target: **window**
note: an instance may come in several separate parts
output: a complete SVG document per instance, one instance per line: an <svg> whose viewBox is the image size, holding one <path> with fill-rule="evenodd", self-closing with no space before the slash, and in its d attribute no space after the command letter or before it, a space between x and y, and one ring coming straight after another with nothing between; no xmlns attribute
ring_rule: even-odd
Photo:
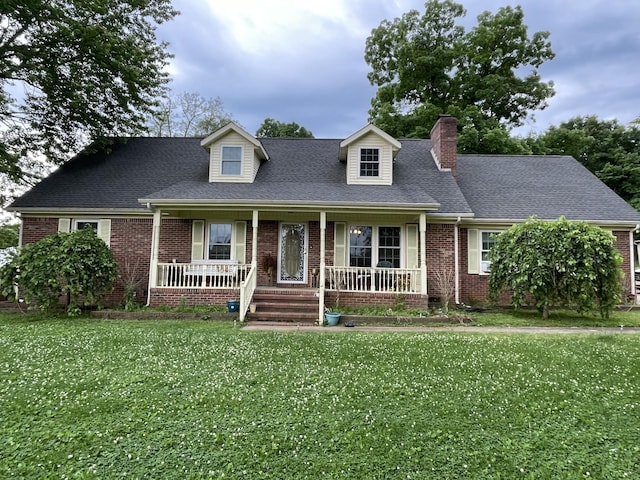
<svg viewBox="0 0 640 480"><path fill-rule="evenodd" d="M497 235L501 232L493 231L481 231L480 258L480 271L487 274L490 270L491 261L490 260L490 252L491 248L495 245Z"/></svg>
<svg viewBox="0 0 640 480"><path fill-rule="evenodd" d="M400 245L401 247L400 238L400 227L379 227L378 240L379 244L378 249L378 263L383 262L388 262L395 268L400 268L401 252Z"/></svg>
<svg viewBox="0 0 640 480"><path fill-rule="evenodd" d="M78 231L83 229L86 228L92 228L96 234L98 233L99 223L98 221L84 220L76 220L75 224L75 228L74 230Z"/></svg>
<svg viewBox="0 0 640 480"><path fill-rule="evenodd" d="M379 148L362 148L360 151L360 177L379 177Z"/></svg>
<svg viewBox="0 0 640 480"><path fill-rule="evenodd" d="M241 175L242 151L242 146L222 146L221 169L222 175Z"/></svg>
<svg viewBox="0 0 640 480"><path fill-rule="evenodd" d="M353 267L372 267L372 227L356 225L349 228L349 255L350 261L349 265Z"/></svg>
<svg viewBox="0 0 640 480"><path fill-rule="evenodd" d="M208 251L208 260L231 260L231 239L232 225L229 223L211 223L209 226Z"/></svg>
<svg viewBox="0 0 640 480"><path fill-rule="evenodd" d="M401 268L401 227L396 227L384 226L378 227L358 225L351 225L349 228L349 265L353 267L369 267L376 266L381 262L389 262L395 268Z"/></svg>

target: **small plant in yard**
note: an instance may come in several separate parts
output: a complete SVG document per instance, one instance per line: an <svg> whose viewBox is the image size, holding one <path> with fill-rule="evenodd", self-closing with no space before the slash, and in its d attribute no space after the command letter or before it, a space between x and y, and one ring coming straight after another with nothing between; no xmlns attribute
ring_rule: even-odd
<svg viewBox="0 0 640 480"><path fill-rule="evenodd" d="M124 309L129 311L137 309L141 307L138 295L140 289L144 282L144 270L138 257L134 258L127 254L118 264L118 271L119 281L122 285L123 289L123 303Z"/></svg>

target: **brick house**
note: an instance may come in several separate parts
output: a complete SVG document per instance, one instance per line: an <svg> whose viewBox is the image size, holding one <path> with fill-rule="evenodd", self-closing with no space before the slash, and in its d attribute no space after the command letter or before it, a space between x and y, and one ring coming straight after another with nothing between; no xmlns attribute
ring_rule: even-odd
<svg viewBox="0 0 640 480"><path fill-rule="evenodd" d="M240 315L244 320L249 303L266 288L283 292L312 292L316 300L315 317L339 299L341 305L377 304L425 307L430 297L439 297L438 275L452 278L455 302L483 301L488 291L488 252L493 242L492 234L535 215L542 219L555 219L562 215L571 220L584 220L612 231L624 260L625 290L635 295L633 233L640 221L640 215L571 156L458 155L456 149L457 124L453 117L441 116L428 139L397 140L371 124L343 139L256 138L232 122L205 138L131 138L113 144L108 151L80 154L10 205L22 218L21 245L59 231L70 231L90 224L111 248L120 266L123 279L139 285L139 294L149 305L222 304L231 299L240 300ZM113 304L122 300L122 282L110 298Z"/></svg>

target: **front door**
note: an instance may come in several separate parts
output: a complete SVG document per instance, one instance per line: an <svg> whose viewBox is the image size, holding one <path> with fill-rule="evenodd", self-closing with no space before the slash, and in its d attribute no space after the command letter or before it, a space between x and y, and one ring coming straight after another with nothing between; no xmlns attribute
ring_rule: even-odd
<svg viewBox="0 0 640 480"><path fill-rule="evenodd" d="M302 284L306 283L306 272L307 230L307 225L303 223L283 223L280 224L279 246L278 267L278 283L297 283Z"/></svg>

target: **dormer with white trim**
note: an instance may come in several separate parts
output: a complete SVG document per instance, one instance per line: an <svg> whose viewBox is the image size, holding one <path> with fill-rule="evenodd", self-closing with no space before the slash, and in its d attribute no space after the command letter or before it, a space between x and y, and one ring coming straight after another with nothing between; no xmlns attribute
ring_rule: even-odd
<svg viewBox="0 0 640 480"><path fill-rule="evenodd" d="M260 141L233 122L232 121L200 141L201 146L210 151L209 172L209 182L253 183L262 160L268 160L268 156Z"/></svg>
<svg viewBox="0 0 640 480"><path fill-rule="evenodd" d="M393 161L401 147L401 143L374 125L369 124L347 138L340 143L340 161L347 161L347 184L374 185L393 185Z"/></svg>

